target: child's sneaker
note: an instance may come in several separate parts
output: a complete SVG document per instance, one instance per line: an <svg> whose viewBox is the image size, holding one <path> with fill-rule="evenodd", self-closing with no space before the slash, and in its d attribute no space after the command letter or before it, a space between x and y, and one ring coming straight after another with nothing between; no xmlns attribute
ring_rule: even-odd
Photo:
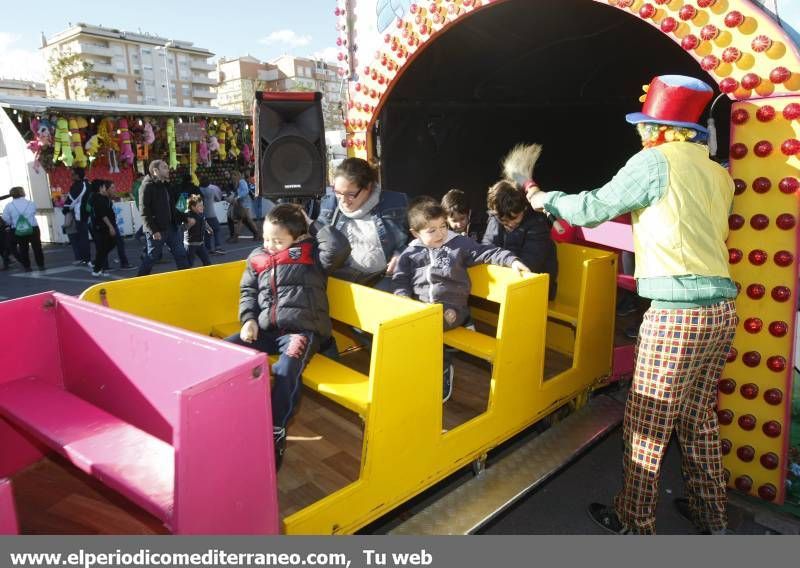
<svg viewBox="0 0 800 568"><path fill-rule="evenodd" d="M453 390L454 364L450 364L448 368L444 370L443 377L443 402L447 401L451 398Z"/></svg>
<svg viewBox="0 0 800 568"><path fill-rule="evenodd" d="M94 271L93 269L92 274L92 276L95 277L106 277L107 275L105 271L104 270L100 270Z"/></svg>
<svg viewBox="0 0 800 568"><path fill-rule="evenodd" d="M282 462L282 458L286 448L286 429L278 426L273 426L273 435L274 443L275 461L276 471L279 470Z"/></svg>

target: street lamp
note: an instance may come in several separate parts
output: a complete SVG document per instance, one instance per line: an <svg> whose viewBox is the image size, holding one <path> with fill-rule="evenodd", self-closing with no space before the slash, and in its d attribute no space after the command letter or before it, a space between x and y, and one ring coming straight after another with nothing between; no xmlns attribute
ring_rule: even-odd
<svg viewBox="0 0 800 568"><path fill-rule="evenodd" d="M167 91L168 105L171 108L171 92L168 69L168 48L174 46L174 42L171 40L166 42L164 46L159 46L155 47L156 50L163 51L164 60L165 82L165 86Z"/></svg>

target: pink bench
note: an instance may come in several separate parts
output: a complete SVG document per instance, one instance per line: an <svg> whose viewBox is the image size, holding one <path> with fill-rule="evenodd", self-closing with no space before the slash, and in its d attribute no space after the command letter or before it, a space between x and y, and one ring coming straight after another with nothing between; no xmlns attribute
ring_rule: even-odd
<svg viewBox="0 0 800 568"><path fill-rule="evenodd" d="M47 293L0 303L0 320L18 322L0 331L0 343L14 350L0 378L0 477L10 475L39 459L47 449L56 451L78 467L164 522L172 532L180 534L274 534L278 532L276 480L272 444L267 363L265 355L58 294Z"/></svg>

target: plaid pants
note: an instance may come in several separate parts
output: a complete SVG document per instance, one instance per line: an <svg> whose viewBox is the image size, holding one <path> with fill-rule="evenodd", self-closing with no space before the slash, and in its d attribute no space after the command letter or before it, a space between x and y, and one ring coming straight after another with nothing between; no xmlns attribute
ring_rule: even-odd
<svg viewBox="0 0 800 568"><path fill-rule="evenodd" d="M682 449L682 470L686 492L697 526L703 529L718 530L726 527L726 494L718 425L715 409L717 400L717 384L732 343L738 321L733 301L728 300L708 307L685 309L648 309L639 332L636 350L636 363L632 386L627 400L623 425L624 448L623 465L623 488L614 500L614 507L622 523L634 532L641 534L655 534L655 515L662 458L674 427Z"/></svg>

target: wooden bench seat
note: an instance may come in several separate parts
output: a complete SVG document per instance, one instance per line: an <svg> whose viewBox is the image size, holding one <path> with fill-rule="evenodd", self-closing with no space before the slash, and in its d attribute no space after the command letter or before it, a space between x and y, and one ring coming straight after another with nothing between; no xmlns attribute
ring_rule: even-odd
<svg viewBox="0 0 800 568"><path fill-rule="evenodd" d="M153 515L165 521L172 519L174 476L174 451L171 445L121 420L57 386L37 378L26 378L0 384L0 415L29 433L66 458L77 467L122 494Z"/></svg>
<svg viewBox="0 0 800 568"><path fill-rule="evenodd" d="M492 363L495 358L497 346L497 338L463 327L458 327L444 333L444 343L449 346Z"/></svg>

